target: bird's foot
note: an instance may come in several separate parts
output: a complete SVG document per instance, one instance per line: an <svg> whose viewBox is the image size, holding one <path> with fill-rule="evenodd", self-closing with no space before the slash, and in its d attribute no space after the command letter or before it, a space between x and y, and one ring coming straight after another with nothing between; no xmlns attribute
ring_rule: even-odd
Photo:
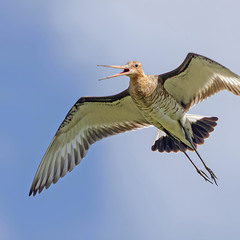
<svg viewBox="0 0 240 240"><path fill-rule="evenodd" d="M204 179L204 180L212 184L213 184L211 180L210 180L208 176L204 171L199 168L196 168L196 169L199 175L200 174Z"/></svg>
<svg viewBox="0 0 240 240"><path fill-rule="evenodd" d="M207 166L205 166L206 170L208 171L210 175L212 180L214 181L217 186L218 186L216 179L217 180L218 179L211 169Z"/></svg>

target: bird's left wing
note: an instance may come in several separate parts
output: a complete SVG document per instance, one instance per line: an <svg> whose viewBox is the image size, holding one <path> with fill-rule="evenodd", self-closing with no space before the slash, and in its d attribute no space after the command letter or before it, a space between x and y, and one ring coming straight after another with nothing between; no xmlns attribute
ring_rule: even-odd
<svg viewBox="0 0 240 240"><path fill-rule="evenodd" d="M142 115L132 100L128 89L116 95L105 97L83 97L78 100L68 113L58 130L46 152L41 162L34 179L29 193L29 197L33 193L34 196L38 191L40 193L44 187L48 188L53 183L55 183L69 171L72 171L75 166L78 165L85 156L91 144L105 137L128 131L150 126L147 120Z"/></svg>
<svg viewBox="0 0 240 240"><path fill-rule="evenodd" d="M171 95L187 110L199 102L213 95L222 90L227 90L237 95L240 95L240 77L225 67L210 59L200 55L192 53L189 53L181 65L176 69L168 73L163 74L158 76L161 82L162 80L164 87L170 95Z"/></svg>

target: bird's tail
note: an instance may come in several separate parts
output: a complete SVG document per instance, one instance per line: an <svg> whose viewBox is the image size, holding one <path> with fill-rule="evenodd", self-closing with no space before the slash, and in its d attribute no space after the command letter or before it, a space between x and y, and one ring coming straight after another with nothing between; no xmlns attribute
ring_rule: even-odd
<svg viewBox="0 0 240 240"><path fill-rule="evenodd" d="M205 139L209 137L209 133L215 130L214 129L214 128L217 124L218 117L208 117L190 114L187 114L187 117L191 124L192 129L193 133L193 137L192 140L195 146L203 144ZM178 152L180 149L179 144L181 145L181 149L187 150L194 150L185 144L177 140L175 141L173 137L170 137L165 133L160 130L158 130L152 146L152 150L154 151L158 150L160 152L165 152L163 151L170 152Z"/></svg>

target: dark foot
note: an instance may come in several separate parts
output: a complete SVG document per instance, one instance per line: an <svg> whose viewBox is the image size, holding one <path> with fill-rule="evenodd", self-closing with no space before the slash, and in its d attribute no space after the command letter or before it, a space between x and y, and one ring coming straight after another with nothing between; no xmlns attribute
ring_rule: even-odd
<svg viewBox="0 0 240 240"><path fill-rule="evenodd" d="M211 182L207 174L199 168L196 168L196 169L198 173L199 174L203 177L205 181L210 182L212 184L213 184L212 181Z"/></svg>
<svg viewBox="0 0 240 240"><path fill-rule="evenodd" d="M214 180L215 184L218 186L216 179L217 180L218 179L211 169L207 166L205 166L206 170L208 171L210 175L212 180Z"/></svg>

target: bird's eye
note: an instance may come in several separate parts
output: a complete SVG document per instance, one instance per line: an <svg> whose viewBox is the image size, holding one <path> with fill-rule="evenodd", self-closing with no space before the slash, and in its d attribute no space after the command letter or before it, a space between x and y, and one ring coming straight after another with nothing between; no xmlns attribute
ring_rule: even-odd
<svg viewBox="0 0 240 240"><path fill-rule="evenodd" d="M137 64L135 64L136 69L139 65Z"/></svg>

